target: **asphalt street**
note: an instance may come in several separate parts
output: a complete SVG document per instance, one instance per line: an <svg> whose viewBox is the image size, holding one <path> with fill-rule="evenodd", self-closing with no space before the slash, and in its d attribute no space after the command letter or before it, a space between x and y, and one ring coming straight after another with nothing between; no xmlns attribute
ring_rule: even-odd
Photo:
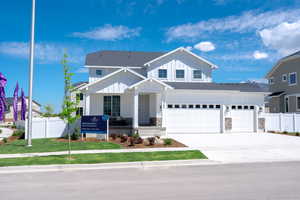
<svg viewBox="0 0 300 200"><path fill-rule="evenodd" d="M1 199L6 200L28 199L33 200L72 200L79 199L83 200L96 199L118 199L127 200L141 199L145 200L162 199L182 199L197 200L201 199L210 200L281 200L296 200L300 199L300 192L299 188L300 178L300 162L280 162L276 163L242 164L178 167L135 169L117 169L95 170L71 171L7 174L0 175L0 189Z"/></svg>

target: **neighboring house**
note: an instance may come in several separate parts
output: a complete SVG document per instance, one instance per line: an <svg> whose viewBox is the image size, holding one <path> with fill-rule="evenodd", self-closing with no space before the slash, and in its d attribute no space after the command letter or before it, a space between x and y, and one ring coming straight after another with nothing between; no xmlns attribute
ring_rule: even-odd
<svg viewBox="0 0 300 200"><path fill-rule="evenodd" d="M14 116L13 103L14 99L13 97L10 97L6 98L6 108L4 122L13 122L14 120ZM34 101L33 102L32 106L33 110L33 117L40 117L41 115L41 106L38 102ZM21 98L19 98L18 101L18 118L20 121L21 117ZM26 96L26 103L28 106L28 99Z"/></svg>
<svg viewBox="0 0 300 200"><path fill-rule="evenodd" d="M300 112L300 84L298 80L298 76L300 73L300 51L293 54L283 58L278 61L274 67L270 70L266 76L269 82L270 90L271 94L269 96L269 103L270 112L274 113L287 112Z"/></svg>
<svg viewBox="0 0 300 200"><path fill-rule="evenodd" d="M84 115L101 115L105 114L111 116L111 128L126 128L130 131L135 130L144 135L163 134L167 132L236 132L243 131L248 132L257 131L257 112L264 109L264 98L267 90L254 83L213 83L212 71L218 68L217 66L201 57L183 48L179 48L168 52L101 51L88 54L86 58L86 66L89 70L89 83L80 83L78 89L83 93L81 105Z"/></svg>

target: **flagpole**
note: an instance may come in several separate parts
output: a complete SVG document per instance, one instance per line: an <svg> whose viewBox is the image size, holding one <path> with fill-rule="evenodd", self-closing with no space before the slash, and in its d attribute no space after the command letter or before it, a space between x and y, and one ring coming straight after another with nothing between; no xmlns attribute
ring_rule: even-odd
<svg viewBox="0 0 300 200"><path fill-rule="evenodd" d="M32 136L32 99L33 81L34 62L34 41L35 23L35 0L32 0L32 8L31 27L31 34L30 49L29 60L30 58L29 69L29 81L28 100L28 118L27 123L28 121L27 128L27 146L30 147L32 146L32 140L31 142Z"/></svg>

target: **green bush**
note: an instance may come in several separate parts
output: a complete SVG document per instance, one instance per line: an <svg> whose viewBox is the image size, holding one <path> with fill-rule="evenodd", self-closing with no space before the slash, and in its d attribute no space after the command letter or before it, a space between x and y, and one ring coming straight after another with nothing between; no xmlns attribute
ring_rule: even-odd
<svg viewBox="0 0 300 200"><path fill-rule="evenodd" d="M171 140L173 139L167 138L165 139L164 140L164 145L172 145L173 141Z"/></svg>
<svg viewBox="0 0 300 200"><path fill-rule="evenodd" d="M17 128L16 125L12 125L11 127L12 129L16 129Z"/></svg>
<svg viewBox="0 0 300 200"><path fill-rule="evenodd" d="M295 136L300 136L299 132L297 132L296 131Z"/></svg>
<svg viewBox="0 0 300 200"><path fill-rule="evenodd" d="M288 134L288 132L286 131L284 131L283 134Z"/></svg>
<svg viewBox="0 0 300 200"><path fill-rule="evenodd" d="M80 137L80 133L78 128L76 128L71 136L71 140L78 140Z"/></svg>
<svg viewBox="0 0 300 200"><path fill-rule="evenodd" d="M2 129L0 129L0 135L2 133Z"/></svg>
<svg viewBox="0 0 300 200"><path fill-rule="evenodd" d="M25 136L25 130L23 129L18 129L14 131L12 136L20 137L21 138Z"/></svg>
<svg viewBox="0 0 300 200"><path fill-rule="evenodd" d="M7 143L8 142L7 138L3 138L2 142L3 140L3 143Z"/></svg>

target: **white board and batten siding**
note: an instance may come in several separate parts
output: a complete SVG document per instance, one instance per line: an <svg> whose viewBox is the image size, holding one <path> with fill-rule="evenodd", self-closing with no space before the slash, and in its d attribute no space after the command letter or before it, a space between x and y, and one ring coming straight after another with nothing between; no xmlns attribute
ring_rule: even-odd
<svg viewBox="0 0 300 200"><path fill-rule="evenodd" d="M147 69L147 76L151 78L155 78L164 81L174 82L178 81L185 82L210 82L212 81L211 74L212 70L211 68L207 63L200 61L191 55L184 52L177 52L173 54L156 61L150 64ZM167 78L165 79L160 79L158 76L158 70L161 69L167 69ZM176 69L186 70L185 71L185 75L184 79L177 79L175 75L176 75ZM202 79L193 79L193 70L197 70L195 69L203 71L202 72Z"/></svg>

